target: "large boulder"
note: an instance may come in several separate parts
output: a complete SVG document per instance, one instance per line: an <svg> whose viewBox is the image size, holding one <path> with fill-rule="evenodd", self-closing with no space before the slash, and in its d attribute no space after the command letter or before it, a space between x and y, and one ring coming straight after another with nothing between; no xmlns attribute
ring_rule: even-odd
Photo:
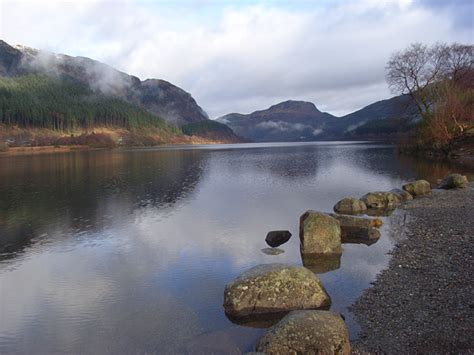
<svg viewBox="0 0 474 355"><path fill-rule="evenodd" d="M268 245L272 247L277 247L285 243L289 240L292 235L289 231L285 230L281 230L277 231L269 231L265 239L265 240Z"/></svg>
<svg viewBox="0 0 474 355"><path fill-rule="evenodd" d="M376 242L380 238L381 234L378 228L384 223L378 218L367 218L344 215L330 214L331 216L339 221L341 229L341 243L362 243L370 245Z"/></svg>
<svg viewBox="0 0 474 355"><path fill-rule="evenodd" d="M401 204L401 198L397 195L391 192L382 192L379 191L375 192L370 192L360 198L366 205L370 209L393 209Z"/></svg>
<svg viewBox="0 0 474 355"><path fill-rule="evenodd" d="M336 204L333 208L334 212L344 214L359 214L364 212L368 209L364 202L359 199L351 197L347 198L345 198L336 203Z"/></svg>
<svg viewBox="0 0 474 355"><path fill-rule="evenodd" d="M468 186L469 182L466 176L459 174L453 173L455 174L450 174L443 179L438 186L438 188L443 189L448 189L465 188Z"/></svg>
<svg viewBox="0 0 474 355"><path fill-rule="evenodd" d="M339 223L336 219L326 214L310 210L304 213L300 218L300 250L302 254L324 255L325 254L342 254L341 241L341 231Z"/></svg>
<svg viewBox="0 0 474 355"><path fill-rule="evenodd" d="M286 312L293 310L326 308L330 306L331 300L319 279L315 274L305 267L280 264L266 264L253 267L225 286L224 299L224 307L227 314L232 317L242 317L259 314Z"/></svg>
<svg viewBox="0 0 474 355"><path fill-rule="evenodd" d="M389 191L399 196L401 200L402 201L406 201L413 200L413 196L408 192L404 190L396 188Z"/></svg>
<svg viewBox="0 0 474 355"><path fill-rule="evenodd" d="M269 354L350 354L351 349L348 330L343 319L339 314L327 311L303 310L305 311L293 311L286 316L278 323L269 329L265 335L259 340L255 350Z"/></svg>
<svg viewBox="0 0 474 355"><path fill-rule="evenodd" d="M429 194L431 191L431 187L429 182L425 180L417 180L406 184L402 186L402 188L413 196L415 197L417 196Z"/></svg>

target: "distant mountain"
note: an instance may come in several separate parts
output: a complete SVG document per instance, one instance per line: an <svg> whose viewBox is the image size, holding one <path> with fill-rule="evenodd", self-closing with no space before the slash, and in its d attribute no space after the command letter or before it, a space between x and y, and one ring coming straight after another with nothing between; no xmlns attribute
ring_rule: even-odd
<svg viewBox="0 0 474 355"><path fill-rule="evenodd" d="M313 103L301 101L288 101L277 104L265 110L254 112L250 114L242 114L234 113L219 117L217 121L226 124L242 137L258 142L281 141L308 141L346 139L380 139L391 138L410 129L417 120L416 109L407 94L376 102L348 115L337 117L327 113L319 111Z"/></svg>
<svg viewBox="0 0 474 355"><path fill-rule="evenodd" d="M289 100L272 106L266 110L256 111L250 114L242 114L234 113L223 116L217 119L218 122L228 125L236 134L247 139L258 142L281 141L307 141L318 140L325 127L336 117L324 112L319 111L313 103L301 101L293 101Z"/></svg>
<svg viewBox="0 0 474 355"><path fill-rule="evenodd" d="M154 117L161 126L161 119L165 120L168 124L181 127L191 124L210 121L207 115L190 94L178 87L166 81L158 79L149 79L142 81L138 78L119 71L107 65L85 57L75 57L43 51L21 46L11 46L5 42L0 40L0 77L14 81L27 76L32 80L39 80L48 81L48 85L52 85L56 88L62 85L67 85L69 91L74 85L82 92L80 104L86 106L90 115L95 115L100 119L100 110L94 110L89 104L89 99L85 100L85 96L104 102L106 98L122 101L122 106L135 107L129 112L143 112ZM53 100L57 95L49 96L51 113L60 114L66 122L71 113L63 108L57 112ZM72 96L67 98L62 97L61 104L76 106ZM32 93L26 93L29 84L23 86L25 96L37 95ZM211 124L209 130L218 129L217 124ZM13 103L4 97L3 105ZM114 125L121 120L114 118ZM233 141L239 140L234 134ZM154 121L148 117L146 121ZM131 117L129 114L126 121ZM37 77L32 79L32 75Z"/></svg>

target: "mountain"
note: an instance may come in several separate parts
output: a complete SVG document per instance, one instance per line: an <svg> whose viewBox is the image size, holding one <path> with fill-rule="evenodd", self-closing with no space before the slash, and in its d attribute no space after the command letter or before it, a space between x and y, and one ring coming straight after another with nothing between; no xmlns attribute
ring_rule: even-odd
<svg viewBox="0 0 474 355"><path fill-rule="evenodd" d="M268 109L247 114L232 113L218 118L217 121L226 124L240 136L258 142L283 141L304 141L358 139L388 139L410 130L417 119L417 111L407 94L376 102L348 115L337 117L325 112L319 111L313 103L301 101L286 101L272 106Z"/></svg>
<svg viewBox="0 0 474 355"><path fill-rule="evenodd" d="M272 106L266 110L256 111L250 114L246 114L233 113L223 116L217 119L218 122L226 124L238 135L247 139L258 142L283 141L307 141L318 140L328 123L335 119L331 114L319 111L313 103L301 101L294 101L290 100Z"/></svg>
<svg viewBox="0 0 474 355"><path fill-rule="evenodd" d="M24 119L34 126L47 117L51 123L56 119L51 116L61 116L62 125L53 128L60 129L88 124L99 125L103 124L123 126L129 128L132 121L134 127L146 125L155 125L172 131L171 127L177 126L183 128L188 124L205 123L210 121L207 115L190 94L178 87L164 80L156 79L141 80L135 76L129 75L103 63L84 57L75 57L43 51L21 46L11 46L0 39L0 97L4 113L10 111L9 122L21 125ZM216 138L225 128L213 123L204 127L213 132L201 130L200 134L210 134ZM239 137L227 132L224 140L239 141ZM16 96L15 87L21 87L22 103ZM1 117L0 123L6 123L7 117ZM16 117L19 122L11 122L12 117Z"/></svg>

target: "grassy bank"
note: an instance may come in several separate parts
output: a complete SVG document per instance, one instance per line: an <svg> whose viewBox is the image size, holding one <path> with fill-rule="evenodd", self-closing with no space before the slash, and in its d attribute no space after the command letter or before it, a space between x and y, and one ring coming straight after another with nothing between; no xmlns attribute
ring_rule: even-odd
<svg viewBox="0 0 474 355"><path fill-rule="evenodd" d="M229 137L202 137L194 135L178 134L165 131L159 128L149 127L145 129L130 130L118 127L96 127L92 129L74 129L66 132L42 128L23 128L16 126L0 125L0 155L16 155L67 152L80 150L103 149L108 149L124 147L148 147L172 144L201 144L234 143L235 139L226 139Z"/></svg>

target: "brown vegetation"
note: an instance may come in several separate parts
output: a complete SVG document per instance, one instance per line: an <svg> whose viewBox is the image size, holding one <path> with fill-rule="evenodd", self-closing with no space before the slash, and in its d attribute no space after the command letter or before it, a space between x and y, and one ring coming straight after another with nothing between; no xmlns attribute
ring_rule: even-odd
<svg viewBox="0 0 474 355"><path fill-rule="evenodd" d="M393 54L387 66L387 81L394 92L408 94L416 105L422 120L418 126L415 133L401 141L401 150L418 151L426 151L443 154L450 154L454 142L471 136L474 128L474 46L470 45L454 44L450 45L438 44L430 47L420 44L414 44L400 52Z"/></svg>

